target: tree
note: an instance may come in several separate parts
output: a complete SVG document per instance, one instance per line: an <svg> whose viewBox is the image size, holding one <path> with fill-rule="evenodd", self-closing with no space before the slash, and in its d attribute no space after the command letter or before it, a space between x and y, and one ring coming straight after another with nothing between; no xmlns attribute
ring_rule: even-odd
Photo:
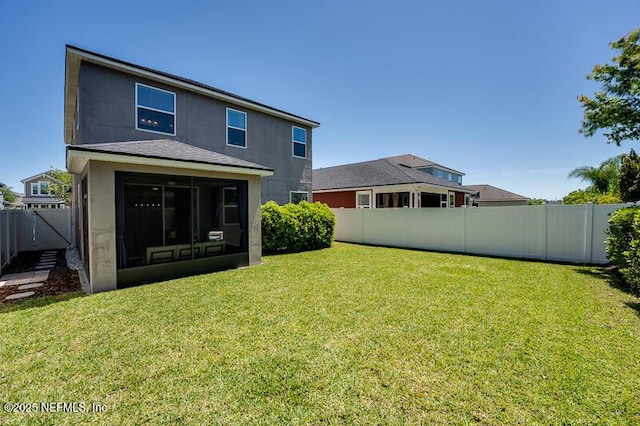
<svg viewBox="0 0 640 426"><path fill-rule="evenodd" d="M640 27L617 41L610 43L611 48L621 53L612 59L613 63L607 63L595 66L587 78L602 83L602 90L596 92L593 98L582 95L578 97L584 109L584 115L580 132L588 137L592 136L599 130L609 130L603 134L608 139L608 143L612 142L619 146L623 140L640 140Z"/></svg>
<svg viewBox="0 0 640 426"><path fill-rule="evenodd" d="M588 203L601 204L616 204L622 202L618 196L610 194L601 194L592 188L584 190L581 189L571 192L562 199L563 204L584 204Z"/></svg>
<svg viewBox="0 0 640 426"><path fill-rule="evenodd" d="M588 188L602 195L609 193L614 194L619 193L619 186L620 160L620 156L616 156L608 159L601 163L598 167L586 166L579 167L571 171L568 176L570 178L577 178L591 183L590 187Z"/></svg>
<svg viewBox="0 0 640 426"><path fill-rule="evenodd" d="M66 205L70 205L71 201L71 194L68 190L71 188L72 182L71 173L53 167L46 173L54 179L49 186L54 196L64 200Z"/></svg>
<svg viewBox="0 0 640 426"><path fill-rule="evenodd" d="M622 156L622 160L619 177L619 184L621 199L625 202L634 202L640 200L640 159L633 149L631 149L630 153Z"/></svg>
<svg viewBox="0 0 640 426"><path fill-rule="evenodd" d="M8 204L12 204L16 202L16 196L14 192L12 191L11 187L5 186L4 187L0 187L0 195L3 197L4 201L10 203Z"/></svg>

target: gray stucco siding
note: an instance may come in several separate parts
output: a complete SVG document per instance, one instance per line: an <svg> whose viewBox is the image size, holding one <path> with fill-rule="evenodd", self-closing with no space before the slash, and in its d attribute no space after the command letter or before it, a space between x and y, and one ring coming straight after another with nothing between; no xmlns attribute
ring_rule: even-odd
<svg viewBox="0 0 640 426"><path fill-rule="evenodd" d="M263 179L262 190L262 201L274 200L280 204L289 202L289 191L308 191L311 198L312 162L312 129L277 117L164 84L89 63L82 62L79 82L80 126L72 143L99 143L168 138L266 166L274 170L274 175ZM176 93L175 136L135 129L136 109L135 99L136 82ZM247 148L226 145L226 108L232 108L247 113ZM306 159L295 158L292 154L292 129L293 125L307 129Z"/></svg>

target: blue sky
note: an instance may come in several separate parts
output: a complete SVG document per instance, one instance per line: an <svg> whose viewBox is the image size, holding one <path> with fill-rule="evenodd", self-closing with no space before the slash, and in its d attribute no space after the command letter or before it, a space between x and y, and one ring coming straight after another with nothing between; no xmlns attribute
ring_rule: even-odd
<svg viewBox="0 0 640 426"><path fill-rule="evenodd" d="M580 165L595 165L609 157L625 152L638 143L629 142L620 147L606 144L602 135L587 139L578 134L582 112L576 96L593 93L599 86L585 78L594 65L610 60L614 53L607 45L640 25L640 1L626 0L449 1L251 1L153 2L121 1L4 1L0 1L0 72L2 132L0 155L0 180L22 192L21 179L53 167L64 168L63 109L65 43L197 80L322 123L313 133L313 168L411 153L465 172L464 184L488 183L530 197L556 199L585 184L566 178L570 170Z"/></svg>

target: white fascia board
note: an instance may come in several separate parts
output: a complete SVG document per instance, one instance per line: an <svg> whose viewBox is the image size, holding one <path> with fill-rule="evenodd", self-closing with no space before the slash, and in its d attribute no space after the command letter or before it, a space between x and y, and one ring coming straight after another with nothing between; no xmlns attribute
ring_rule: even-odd
<svg viewBox="0 0 640 426"><path fill-rule="evenodd" d="M67 167L71 173L81 173L88 161L99 161L131 164L182 169L247 175L265 177L273 175L273 171L253 169L233 166L227 166L168 159L161 159L129 155L82 151L76 150L69 150L67 158Z"/></svg>
<svg viewBox="0 0 640 426"><path fill-rule="evenodd" d="M21 180L21 183L25 183L36 179L41 179L45 178L52 181L61 184L63 183L53 177L47 172L43 172L36 175Z"/></svg>

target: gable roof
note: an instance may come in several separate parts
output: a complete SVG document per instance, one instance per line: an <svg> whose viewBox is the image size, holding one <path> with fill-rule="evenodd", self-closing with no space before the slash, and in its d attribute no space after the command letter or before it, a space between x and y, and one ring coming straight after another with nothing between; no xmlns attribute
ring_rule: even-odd
<svg viewBox="0 0 640 426"><path fill-rule="evenodd" d="M21 180L21 183L25 183L31 180L43 178L62 184L59 180L55 178L47 171L45 171Z"/></svg>
<svg viewBox="0 0 640 426"><path fill-rule="evenodd" d="M174 166L174 167L247 174L262 176L268 176L273 174L273 169L254 163L169 139L161 139L159 140L150 140L92 144L72 145L67 147L67 168L74 173L82 170L84 162L91 160L122 162L137 164Z"/></svg>
<svg viewBox="0 0 640 426"><path fill-rule="evenodd" d="M318 127L320 123L237 95L196 81L165 72L135 64L73 46L67 44L66 50L65 89L64 134L65 143L69 144L72 137L74 115L76 108L77 94L80 66L81 61L93 63L129 74L138 76L168 84L188 91L195 92L227 102L271 115L286 119L299 124L314 128Z"/></svg>
<svg viewBox="0 0 640 426"><path fill-rule="evenodd" d="M327 190L384 186L392 185L421 183L450 188L465 192L471 192L466 187L441 179L427 173L397 163L388 158L317 169L313 169L313 190Z"/></svg>
<svg viewBox="0 0 640 426"><path fill-rule="evenodd" d="M523 200L527 200L530 198L517 194L513 193L497 187L491 185L485 184L478 185L466 185L466 187L474 190L479 192L478 200L483 201L504 201Z"/></svg>
<svg viewBox="0 0 640 426"><path fill-rule="evenodd" d="M389 160L395 162L399 164L404 165L411 168L416 168L435 167L445 171L463 175L465 174L461 172L434 162L430 160L419 157L412 154L405 154L386 158Z"/></svg>

